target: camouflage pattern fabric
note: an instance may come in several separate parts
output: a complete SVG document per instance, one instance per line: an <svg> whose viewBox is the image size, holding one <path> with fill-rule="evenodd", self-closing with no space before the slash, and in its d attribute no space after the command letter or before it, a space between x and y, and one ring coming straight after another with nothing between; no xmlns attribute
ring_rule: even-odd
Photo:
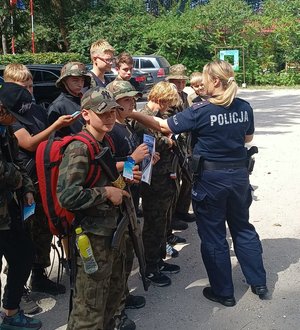
<svg viewBox="0 0 300 330"><path fill-rule="evenodd" d="M125 241L125 274L124 281L125 279L124 291L121 299L120 304L114 316L116 323L120 321L121 314L125 309L125 303L126 299L129 294L128 281L128 279L132 270L134 258L134 252L132 240L129 235L129 232L126 232L124 237ZM117 323L116 326L118 325Z"/></svg>
<svg viewBox="0 0 300 330"><path fill-rule="evenodd" d="M141 191L143 212L144 214L143 241L145 250L146 268L146 272L151 272L157 270L158 264L161 260L166 257L166 241L167 229L169 228L171 219L173 203L176 191L175 185L175 181L170 178L169 174L162 175L158 175L152 176L151 185L142 183L142 187Z"/></svg>
<svg viewBox="0 0 300 330"><path fill-rule="evenodd" d="M53 236L49 230L48 221L43 208L39 191L36 192L35 199L36 205L35 214L33 215L25 221L25 228L34 245L35 251L35 257L33 265L33 268L46 268L51 265L50 254L51 244Z"/></svg>
<svg viewBox="0 0 300 330"><path fill-rule="evenodd" d="M73 212L80 211L85 218L80 222L85 231L100 235L109 236L113 233L117 225L117 219L120 211L107 201L104 186L111 186L111 182L102 170L98 181L93 188L84 187L84 181L89 171L90 162L89 161L89 152L86 144L79 141L74 141L67 146L61 163L59 167L59 174L57 188L58 199L63 207ZM100 145L101 150L105 146L109 147L105 139Z"/></svg>
<svg viewBox="0 0 300 330"><path fill-rule="evenodd" d="M20 195L22 196L28 192L34 192L35 190L33 184L21 162L19 161L17 157L19 149L18 148L17 140L13 134L12 129L8 126L5 135L0 137L0 208L0 230L5 230L10 229L11 225L11 218L8 211L8 204L12 199L15 191L21 180L22 180L22 186L19 190Z"/></svg>
<svg viewBox="0 0 300 330"><path fill-rule="evenodd" d="M114 108L121 108L121 107L116 101L113 94L105 88L103 87L98 86L90 89L86 92L83 95L81 101L81 109L91 110L98 114L102 114L109 111Z"/></svg>
<svg viewBox="0 0 300 330"><path fill-rule="evenodd" d="M142 95L143 94L137 91L136 90L129 81L121 80L116 78L114 81L107 85L107 89L112 92L116 100L120 99L127 96L132 97L141 97Z"/></svg>
<svg viewBox="0 0 300 330"><path fill-rule="evenodd" d="M91 79L89 75L87 75L87 71L85 66L83 63L79 62L69 62L62 67L60 76L58 80L56 82L56 87L58 88L62 88L62 81L67 77L73 76L76 77L84 77L85 81L85 86L89 86L90 84Z"/></svg>
<svg viewBox="0 0 300 330"><path fill-rule="evenodd" d="M68 324L67 330L113 330L115 323L113 317L120 303L124 291L125 277L124 279L125 269L125 255L116 251L112 251L110 247L111 241L111 237L104 237L87 233L93 249L94 256L98 264L98 271L89 275L85 273L80 256L77 259L77 272L75 294L73 300L73 307ZM120 247L120 251L125 251L124 240L123 240Z"/></svg>
<svg viewBox="0 0 300 330"><path fill-rule="evenodd" d="M186 80L188 80L188 75L187 77L186 72L187 68L182 64L177 64L170 66L169 73L167 77L166 78L167 81L171 79Z"/></svg>
<svg viewBox="0 0 300 330"><path fill-rule="evenodd" d="M180 185L177 197L174 201L175 205L174 212L184 213L188 213L190 207L191 201L192 183L188 179L184 173L180 171L182 173L179 177L179 182L181 179L181 185ZM181 148L185 153L187 157L192 154L191 145L191 133L182 133L178 139L178 143L180 143ZM168 110L168 116L172 116L188 107L187 93L181 91L180 96L182 101L180 106L173 107Z"/></svg>
<svg viewBox="0 0 300 330"><path fill-rule="evenodd" d="M169 174L173 172L172 164L174 155L171 151L168 141L169 139L161 133L147 128L138 122L134 122L133 127L140 139L141 144L143 139L143 134L148 134L154 136L156 140L155 150L160 153L160 159L156 166L153 167L153 171L152 176L165 174ZM151 116L155 116L162 117L158 112L152 112L146 104L140 112L147 115Z"/></svg>

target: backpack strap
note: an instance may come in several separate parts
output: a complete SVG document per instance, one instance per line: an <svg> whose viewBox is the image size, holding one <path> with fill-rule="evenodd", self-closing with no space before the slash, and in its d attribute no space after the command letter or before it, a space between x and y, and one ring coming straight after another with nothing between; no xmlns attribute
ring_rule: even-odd
<svg viewBox="0 0 300 330"><path fill-rule="evenodd" d="M104 137L108 143L109 146L113 154L115 154L115 146L113 140L110 135L107 134L106 133Z"/></svg>
<svg viewBox="0 0 300 330"><path fill-rule="evenodd" d="M88 148L90 154L91 164L85 183L86 187L93 187L99 179L101 174L101 170L100 166L95 160L96 154L97 156L100 152L100 148L99 144L95 139L95 138L88 133L84 131L82 131L74 136L74 140L79 140L86 144Z"/></svg>
<svg viewBox="0 0 300 330"><path fill-rule="evenodd" d="M53 199L53 195L56 194L56 190L55 192L54 189L52 182L52 177L51 170L53 166L58 165L58 164L53 163L51 159L51 150L53 143L55 140L55 133L51 134L46 144L43 157L44 157L44 169L45 183L49 190L49 193L46 194L47 203L47 210L50 218L55 227L62 233L65 232L65 228L62 224L62 222L57 216L55 208L49 207L48 206L53 204L52 203ZM72 140L72 137L70 137L69 142L73 141Z"/></svg>

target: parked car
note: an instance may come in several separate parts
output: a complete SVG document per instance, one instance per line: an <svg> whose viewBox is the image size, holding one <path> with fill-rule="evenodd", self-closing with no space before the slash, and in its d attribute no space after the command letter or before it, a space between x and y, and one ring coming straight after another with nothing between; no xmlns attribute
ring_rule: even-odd
<svg viewBox="0 0 300 330"><path fill-rule="evenodd" d="M137 69L133 69L131 78L129 81L135 88L138 91L143 93L143 95L147 94L150 90L154 84L154 80L151 74ZM113 66L111 71L106 73L105 75L108 79L109 81L113 81L117 76L118 75L117 71ZM92 66L90 63L89 65L87 65L88 70L91 70Z"/></svg>
<svg viewBox="0 0 300 330"><path fill-rule="evenodd" d="M29 64L31 65L26 65L32 74L33 78L33 91L34 97L37 103L41 105L46 109L57 97L62 91L56 87L55 84L60 75L61 68L63 67L63 64ZM153 79L151 74L134 69L133 72L132 77L130 81L136 89L144 94L148 92L153 85ZM113 68L112 71L106 74L110 81L114 80L117 75L117 71ZM0 84L3 79L3 72L5 68L5 65L0 65ZM87 65L87 69L90 70L92 65Z"/></svg>
<svg viewBox="0 0 300 330"><path fill-rule="evenodd" d="M143 72L147 72L151 74L155 83L165 80L166 77L169 73L170 64L169 63L163 56L157 55L136 55L138 56L133 56L134 64L134 68L142 70Z"/></svg>

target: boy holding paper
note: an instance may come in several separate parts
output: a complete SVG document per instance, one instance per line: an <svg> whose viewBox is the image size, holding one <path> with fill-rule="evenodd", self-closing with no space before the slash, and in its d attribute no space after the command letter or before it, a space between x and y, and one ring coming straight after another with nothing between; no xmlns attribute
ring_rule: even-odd
<svg viewBox="0 0 300 330"><path fill-rule="evenodd" d="M176 189L176 181L174 177L174 155L171 149L173 143L172 139L145 127L136 122L134 128L142 139L144 134L155 136L156 142L155 147L160 155L160 159L157 165L153 167L151 185L143 182L141 186L142 205L144 214L143 241L145 250L146 268L146 275L153 285L163 287L171 284L171 279L164 274L172 274L180 272L180 266L169 264L163 261L166 256L166 235L171 219L173 201L175 197ZM148 102L140 112L152 116L164 117L167 110L178 102L178 93L176 88L173 84L166 82L160 82L151 89L148 98Z"/></svg>

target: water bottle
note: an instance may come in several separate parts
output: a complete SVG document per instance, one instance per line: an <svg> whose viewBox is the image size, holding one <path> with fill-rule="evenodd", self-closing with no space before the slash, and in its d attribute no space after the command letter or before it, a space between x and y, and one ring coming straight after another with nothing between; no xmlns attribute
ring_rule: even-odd
<svg viewBox="0 0 300 330"><path fill-rule="evenodd" d="M92 248L90 242L90 241L87 235L83 233L83 231L81 227L77 227L75 230L76 234L76 245L79 253L83 262L85 272L88 274L92 274L98 270L98 265L94 257Z"/></svg>

